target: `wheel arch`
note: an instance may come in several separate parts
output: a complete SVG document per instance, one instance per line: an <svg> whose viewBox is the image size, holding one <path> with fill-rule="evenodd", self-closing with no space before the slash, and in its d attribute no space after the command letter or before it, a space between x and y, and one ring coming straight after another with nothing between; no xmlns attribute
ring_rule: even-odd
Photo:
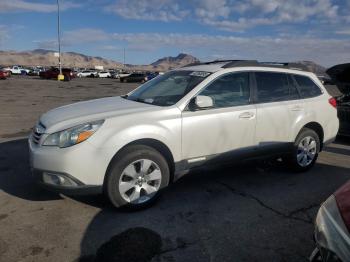
<svg viewBox="0 0 350 262"><path fill-rule="evenodd" d="M106 178L112 167L112 164L115 159L119 157L123 150L130 146L135 145L142 145L151 147L156 150L164 156L168 164L170 171L170 182L172 182L174 178L175 166L174 158L172 153L168 146L162 142L156 139L146 138L142 138L144 139L139 139L128 143L118 150L114 155L110 161L107 168L104 178L104 183L105 185Z"/></svg>
<svg viewBox="0 0 350 262"><path fill-rule="evenodd" d="M323 148L324 138L324 130L322 126L319 123L315 122L309 122L302 127L299 132L304 128L308 128L314 131L318 134L320 142L320 150L321 152Z"/></svg>

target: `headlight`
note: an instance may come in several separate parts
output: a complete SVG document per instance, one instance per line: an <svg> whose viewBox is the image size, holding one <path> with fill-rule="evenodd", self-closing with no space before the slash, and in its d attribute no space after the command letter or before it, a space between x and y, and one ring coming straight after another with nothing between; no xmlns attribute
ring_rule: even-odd
<svg viewBox="0 0 350 262"><path fill-rule="evenodd" d="M73 127L62 131L58 132L52 134L47 137L43 144L45 146L57 146L61 148L69 147L76 144L80 143L86 140L96 132L101 126L104 122L104 120L99 120L101 121L97 121L84 124Z"/></svg>

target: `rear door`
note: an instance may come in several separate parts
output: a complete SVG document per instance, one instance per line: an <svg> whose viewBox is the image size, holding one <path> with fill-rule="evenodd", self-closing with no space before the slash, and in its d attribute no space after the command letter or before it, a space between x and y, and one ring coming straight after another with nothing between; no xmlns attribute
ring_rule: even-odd
<svg viewBox="0 0 350 262"><path fill-rule="evenodd" d="M302 101L298 90L291 76L287 73L273 72L254 72L255 80L256 94L255 98L257 109L256 138L257 143L261 149L282 149L283 146L288 146L288 142L292 142L293 128L302 117L304 114L304 105Z"/></svg>

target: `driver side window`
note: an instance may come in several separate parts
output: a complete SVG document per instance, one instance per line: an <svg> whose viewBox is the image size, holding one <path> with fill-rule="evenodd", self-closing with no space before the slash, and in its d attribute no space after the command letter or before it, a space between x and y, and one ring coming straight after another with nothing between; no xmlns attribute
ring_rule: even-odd
<svg viewBox="0 0 350 262"><path fill-rule="evenodd" d="M241 73L231 73L218 78L203 90L199 95L202 95L211 97L213 101L213 108L220 108L237 106L249 104L250 99L250 95L249 72L243 72Z"/></svg>

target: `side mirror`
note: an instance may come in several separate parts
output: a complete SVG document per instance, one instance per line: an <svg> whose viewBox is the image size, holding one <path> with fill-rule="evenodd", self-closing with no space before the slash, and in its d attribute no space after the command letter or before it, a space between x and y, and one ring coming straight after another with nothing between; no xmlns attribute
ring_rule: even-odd
<svg viewBox="0 0 350 262"><path fill-rule="evenodd" d="M213 107L213 99L211 97L207 96L198 95L198 96L194 98L194 102L195 106L199 109L204 109Z"/></svg>

